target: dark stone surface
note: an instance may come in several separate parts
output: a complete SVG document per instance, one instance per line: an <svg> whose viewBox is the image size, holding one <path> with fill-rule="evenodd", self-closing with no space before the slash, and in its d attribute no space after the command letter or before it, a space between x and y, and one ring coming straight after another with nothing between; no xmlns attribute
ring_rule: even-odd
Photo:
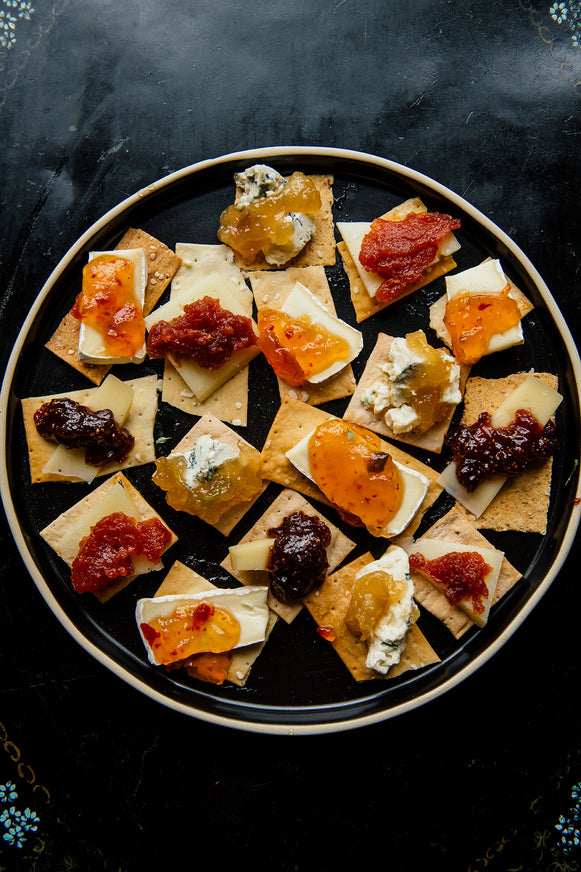
<svg viewBox="0 0 581 872"><path fill-rule="evenodd" d="M26 313L51 271L77 238L100 216L130 194L173 170L219 154L267 145L337 146L378 154L426 174L472 202L520 246L546 281L577 341L581 310L579 282L579 113L581 94L579 3L417 0L403 5L377 0L300 0L292 4L215 0L115 3L110 0L37 0L33 3L0 1L1 360L4 367ZM15 783L15 807L34 809L40 821L20 848L0 838L0 868L130 870L175 865L183 850L193 864L208 851L219 869L247 861L257 870L349 869L387 862L399 870L424 868L438 860L449 870L548 869L553 862L579 862L559 844L559 815L581 830L574 789L581 780L578 701L579 545L575 547L550 590L516 634L477 674L421 709L363 730L289 739L215 727L175 713L138 694L86 654L51 614L25 570L4 524L1 557L2 666L0 783ZM0 818L0 836L9 831Z"/></svg>

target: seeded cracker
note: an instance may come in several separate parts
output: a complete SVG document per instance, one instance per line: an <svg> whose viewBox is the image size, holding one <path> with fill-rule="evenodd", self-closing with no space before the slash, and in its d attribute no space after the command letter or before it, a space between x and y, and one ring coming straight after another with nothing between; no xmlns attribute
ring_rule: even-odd
<svg viewBox="0 0 581 872"><path fill-rule="evenodd" d="M451 407L447 417L424 433L395 434L386 424L384 418L384 413L376 414L372 410L365 407L361 401L362 397L373 383L378 380L386 381L387 377L380 367L387 359L392 342L394 337L379 332L376 344L368 359L365 369L358 383L354 394L344 414L344 419L364 426L382 436L439 454L442 450L445 435L448 429L456 407ZM460 391L463 392L470 369L469 365L461 365Z"/></svg>
<svg viewBox="0 0 581 872"><path fill-rule="evenodd" d="M329 572L337 567L354 548L356 544L346 537L341 531L297 493L291 490L283 490L257 522L239 542L243 542L266 538L268 529L279 526L286 517L293 512L298 511L319 517L330 528L332 539L328 550ZM233 571L229 555L220 565L245 585L269 585L269 574L265 571ZM292 603L282 603L269 592L268 599L268 606L288 623L292 621L302 608L302 602Z"/></svg>
<svg viewBox="0 0 581 872"><path fill-rule="evenodd" d="M99 469L97 473L98 477L106 476L116 471L152 462L155 458L155 448L153 432L158 402L158 376L152 375L124 382L134 389L134 396L130 412L125 426L135 438L135 444L125 461L121 464L109 463ZM86 404L90 396L98 388L94 387L39 397L26 398L21 401L28 449L32 483L55 481L80 481L69 477L43 472L44 467L57 447L57 443L45 439L38 434L33 417L36 410L44 403L55 397L67 397L81 404Z"/></svg>
<svg viewBox="0 0 581 872"><path fill-rule="evenodd" d="M284 267L331 266L336 262L334 227L332 210L333 202L332 184L335 178L331 175L313 175L309 177L315 184L321 196L321 210L314 216L315 224L315 233L306 246ZM274 265L268 264L261 251L251 265L246 264L241 256L235 251L234 255L235 261L245 274L255 270L276 270L281 268Z"/></svg>
<svg viewBox="0 0 581 872"><path fill-rule="evenodd" d="M163 582L154 595L155 597L170 595L182 595L214 590L217 588L197 573L180 562L176 561L171 568ZM252 666L266 643L265 641L234 650L227 677L228 681L242 687L246 682ZM275 614L270 611L266 634L267 640L277 619Z"/></svg>
<svg viewBox="0 0 581 872"><path fill-rule="evenodd" d="M63 553L60 547L61 540L72 524L77 522L84 512L97 504L100 500L117 482L121 481L136 508L135 519L141 521L152 518L158 518L169 529L163 518L152 508L131 483L122 473L118 472L69 509L60 515L50 524L42 530L40 534L50 547L71 567L77 553ZM121 579L103 590L94 594L101 602L105 602L129 584L137 576L130 576ZM177 536L170 530L172 538L166 549L170 547L177 541Z"/></svg>
<svg viewBox="0 0 581 872"><path fill-rule="evenodd" d="M145 248L148 267L148 281L145 289L144 314L148 314L160 299L179 266L181 259L164 244L144 231L137 229L128 229L116 247L118 249ZM111 368L111 365L91 364L78 360L78 350L80 322L68 312L63 319L50 340L46 343L46 347L62 360L84 375L96 385L100 385Z"/></svg>
<svg viewBox="0 0 581 872"><path fill-rule="evenodd" d="M413 625L409 632L406 646L399 663L390 668L387 674L383 675L365 666L368 648L366 643L353 635L346 627L344 621L348 608L355 576L362 569L375 559L368 553L358 558L330 575L319 589L307 595L304 600L305 605L318 626L332 626L336 633L336 640L331 644L356 681L375 679L383 680L393 678L411 669L416 669L439 662L439 658L417 626Z"/></svg>
<svg viewBox="0 0 581 872"><path fill-rule="evenodd" d="M360 277L355 263L345 243L341 242L337 244L337 249L343 261L343 265L350 284L351 299L355 310L357 322L360 323L388 306L391 302L382 302L370 296ZM446 255L441 257L425 271L424 278L419 282L412 284L399 296L398 300L421 288L455 268L457 264L451 255ZM386 219L401 220L412 212L421 213L428 211L425 206L419 198L413 198L392 209L380 217Z"/></svg>
<svg viewBox="0 0 581 872"><path fill-rule="evenodd" d="M292 267L282 271L255 271L249 276L257 309L267 307L280 310L297 282L305 286L332 314L336 316L336 309L323 266L301 268ZM288 394L294 396L311 405L319 405L329 401L346 397L354 393L356 386L351 363L342 370L321 384L310 384L305 381L304 386L292 387L277 376L279 391L281 399Z"/></svg>
<svg viewBox="0 0 581 872"><path fill-rule="evenodd" d="M420 573L412 570L411 574L414 584L416 601L446 625L455 638L459 638L468 630L474 627L474 623L462 609L449 603L444 594L433 585ZM438 521L416 541L421 543L423 539L438 539L483 548L494 547L457 509L452 509ZM493 604L497 603L508 590L523 576L504 557L493 600Z"/></svg>

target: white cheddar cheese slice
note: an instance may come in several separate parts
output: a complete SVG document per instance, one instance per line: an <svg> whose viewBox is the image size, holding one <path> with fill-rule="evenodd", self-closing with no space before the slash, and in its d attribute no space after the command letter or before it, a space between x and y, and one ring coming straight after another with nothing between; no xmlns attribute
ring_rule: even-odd
<svg viewBox="0 0 581 872"><path fill-rule="evenodd" d="M107 349L105 340L101 333L91 326L81 323L79 334L78 357L82 362L109 365L127 363L140 363L144 360L146 351L145 342L132 358L118 357L111 354ZM143 309L148 272L145 248L123 250L122 257L132 262L134 266L134 294L139 306ZM89 261L101 255L121 256L119 249L110 251L89 252Z"/></svg>
<svg viewBox="0 0 581 872"><path fill-rule="evenodd" d="M267 602L268 586L246 586L233 589L214 589L191 594L179 595L170 595L141 599L137 602L135 615L138 628L147 651L149 661L155 665L159 665L160 661L147 641L141 628L141 624L148 624L155 619L167 617L173 614L177 608L195 607L202 602L211 604L228 612L237 620L240 626L240 636L235 648L239 648L264 641L266 635L269 613Z"/></svg>
<svg viewBox="0 0 581 872"><path fill-rule="evenodd" d="M310 290L301 283L297 281L293 289L281 307L283 312L293 318L308 317L312 323L320 326L332 335L342 338L348 343L349 349L348 356L341 360L337 361L322 371L309 377L307 381L314 384L320 383L339 372L349 363L358 356L363 346L363 340L361 332L332 314L315 296Z"/></svg>
<svg viewBox="0 0 581 872"><path fill-rule="evenodd" d="M233 570L236 571L267 571L269 557L272 544L276 541L273 537L264 539L258 539L240 543L229 547L229 553Z"/></svg>
<svg viewBox="0 0 581 872"><path fill-rule="evenodd" d="M402 502L398 510L391 520L382 530L380 536L385 537L392 537L400 534L409 524L418 510L426 495L429 485L428 479L420 473L395 462L400 473L403 487L403 495ZM309 457L309 441L314 431L312 431L291 449L285 453L287 457L295 467L300 472L316 484L311 472Z"/></svg>
<svg viewBox="0 0 581 872"><path fill-rule="evenodd" d="M78 553L80 541L90 533L90 529L102 518L117 512L123 513L130 517L137 517L136 508L131 498L121 482L117 482L107 491L99 501L84 511L67 530L55 548L60 557L70 566Z"/></svg>
<svg viewBox="0 0 581 872"><path fill-rule="evenodd" d="M422 554L428 560L434 560L454 552L476 552L482 556L486 563L490 566L490 570L484 579L488 593L487 597L481 599L483 609L481 612L475 612L472 598L463 599L457 605L480 627L484 626L488 619L504 557L504 553L492 548L486 548L438 539L431 539L424 537L405 549L409 555L416 553ZM445 586L436 582L429 580L438 590L445 591Z"/></svg>
<svg viewBox="0 0 581 872"><path fill-rule="evenodd" d="M514 419L516 411L522 409L529 411L543 426L547 423L562 401L562 396L535 376L530 376L509 395L492 415L492 426L497 428L507 426ZM507 476L498 474L484 481L472 492L468 491L457 481L455 463L452 461L439 476L438 483L470 512L477 518L481 516L505 483Z"/></svg>

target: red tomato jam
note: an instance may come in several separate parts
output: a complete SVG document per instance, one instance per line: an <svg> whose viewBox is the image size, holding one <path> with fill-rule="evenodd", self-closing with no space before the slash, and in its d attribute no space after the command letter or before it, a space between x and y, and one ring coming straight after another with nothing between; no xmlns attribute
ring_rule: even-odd
<svg viewBox="0 0 581 872"><path fill-rule="evenodd" d="M525 470L534 462L551 456L558 447L555 424L551 420L543 427L528 410L521 409L516 412L515 420L505 427L496 428L492 426L490 413L486 412L481 413L476 422L471 425L460 424L446 435L445 443L452 452L456 468L456 476L459 482L468 492L472 492L486 479L497 474L515 475Z"/></svg>
<svg viewBox="0 0 581 872"><path fill-rule="evenodd" d="M323 626L318 626L315 631L323 638L330 642L336 642L337 634L333 626L327 625Z"/></svg>
<svg viewBox="0 0 581 872"><path fill-rule="evenodd" d="M77 297L71 313L76 319L98 331L102 336L110 354L117 357L132 358L141 349L145 340L145 324L141 307L135 296L134 287L134 266L131 261L117 255L101 255L89 261L83 270L82 291Z"/></svg>
<svg viewBox="0 0 581 872"><path fill-rule="evenodd" d="M331 533L327 525L317 517L297 511L284 518L281 524L268 530L267 536L276 538L270 549L268 568L272 593L282 602L289 602L303 597L324 581L329 567L327 556L327 549L331 541Z"/></svg>
<svg viewBox="0 0 581 872"><path fill-rule="evenodd" d="M78 553L72 565L71 580L76 593L96 592L105 588L118 579L133 575L135 566L132 558L143 555L152 563L157 563L171 538L171 534L167 527L156 517L139 522L119 511L100 519L91 529L89 535L81 540Z"/></svg>
<svg viewBox="0 0 581 872"><path fill-rule="evenodd" d="M438 558L428 560L420 553L410 554L409 561L410 568L417 571L436 584L444 588L444 593L448 602L452 605L458 605L462 600L471 599L473 614L482 614L484 610L484 601L489 594L485 579L492 569L479 552L451 552Z"/></svg>
<svg viewBox="0 0 581 872"><path fill-rule="evenodd" d="M153 325L147 338L147 353L150 358L163 358L170 354L178 360L185 359L193 360L201 367L210 371L216 370L229 360L236 351L253 346L257 341L251 319L244 316L234 314L220 305L219 300L207 296L185 306L183 314L169 321L160 321Z"/></svg>
<svg viewBox="0 0 581 872"><path fill-rule="evenodd" d="M44 438L62 444L67 448L85 448L85 459L88 464L99 467L109 462L122 463L128 456L134 445L134 436L125 428L121 427L115 422L112 411L108 409L94 411L67 397L52 399L38 408L34 414L34 422L39 435Z"/></svg>
<svg viewBox="0 0 581 872"><path fill-rule="evenodd" d="M363 239L359 259L362 265L367 271L374 272L384 278L376 293L376 299L382 302L392 302L404 293L409 286L422 280L425 271L436 258L439 243L450 232L461 227L461 221L445 214L434 212L412 213L402 220L394 221L378 218L373 221L370 230Z"/></svg>

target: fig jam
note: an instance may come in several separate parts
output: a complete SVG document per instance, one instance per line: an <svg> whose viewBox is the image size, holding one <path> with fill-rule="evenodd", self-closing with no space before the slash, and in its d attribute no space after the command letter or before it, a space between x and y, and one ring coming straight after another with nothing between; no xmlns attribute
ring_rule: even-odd
<svg viewBox="0 0 581 872"><path fill-rule="evenodd" d="M271 576L270 584L273 595L282 602L290 602L306 595L323 582L329 567L326 550L331 542L331 533L327 525L317 517L298 511L287 516L278 527L269 528L267 535L276 539L270 550L268 569Z"/></svg>
<svg viewBox="0 0 581 872"><path fill-rule="evenodd" d="M37 431L41 437L62 444L67 448L85 448L85 459L88 464L99 467L109 462L121 463L126 459L133 447L135 440L130 432L116 423L112 411L108 409L94 411L69 398L54 398L41 406L34 412L34 421Z"/></svg>

